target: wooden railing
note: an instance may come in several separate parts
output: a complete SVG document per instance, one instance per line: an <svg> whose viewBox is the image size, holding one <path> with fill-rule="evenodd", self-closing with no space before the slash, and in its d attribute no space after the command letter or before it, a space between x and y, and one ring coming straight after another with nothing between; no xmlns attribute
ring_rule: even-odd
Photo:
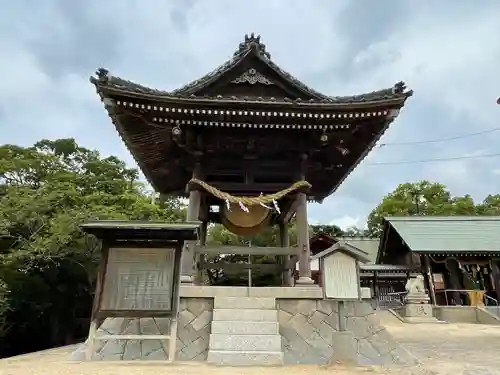
<svg viewBox="0 0 500 375"><path fill-rule="evenodd" d="M196 254L215 255L277 255L297 255L298 251L297 247L256 247L234 246L197 246L195 250Z"/></svg>
<svg viewBox="0 0 500 375"><path fill-rule="evenodd" d="M296 264L298 258L297 253L298 251L296 247L256 247L234 246L196 246L195 253L199 256L198 267L198 271L219 269L230 273L235 274L248 272L250 284L251 282L251 270L259 271L259 274L278 274L295 270ZM252 263L251 258L252 255L261 255L289 257L276 264L264 263ZM224 262L223 257L216 262L209 260L209 257L218 256L223 256L226 255L237 255L248 256L245 262Z"/></svg>

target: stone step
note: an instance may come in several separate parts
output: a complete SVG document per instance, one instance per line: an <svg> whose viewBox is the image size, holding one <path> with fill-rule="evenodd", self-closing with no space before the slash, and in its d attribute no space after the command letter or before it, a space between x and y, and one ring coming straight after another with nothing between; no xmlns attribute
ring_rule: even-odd
<svg viewBox="0 0 500 375"><path fill-rule="evenodd" d="M253 334L247 335L225 334L211 334L209 341L209 350L226 351L254 351L259 352L263 351L268 352L277 352L281 351L281 337L279 334L273 335L257 335Z"/></svg>
<svg viewBox="0 0 500 375"><path fill-rule="evenodd" d="M214 302L214 309L276 309L276 303L275 298L257 297L215 297Z"/></svg>
<svg viewBox="0 0 500 375"><path fill-rule="evenodd" d="M279 322L257 321L213 321L211 325L211 333L214 334L263 334L267 335L272 334L279 334Z"/></svg>
<svg viewBox="0 0 500 375"><path fill-rule="evenodd" d="M254 309L213 309L213 321L244 321L251 322L258 321L277 322L278 316L277 310L270 310L264 309L260 310Z"/></svg>
<svg viewBox="0 0 500 375"><path fill-rule="evenodd" d="M259 352L249 351L224 351L212 350L208 352L207 362L213 364L231 366L253 366L259 365L263 366L268 365L270 366L283 365L283 352L267 352L263 351Z"/></svg>

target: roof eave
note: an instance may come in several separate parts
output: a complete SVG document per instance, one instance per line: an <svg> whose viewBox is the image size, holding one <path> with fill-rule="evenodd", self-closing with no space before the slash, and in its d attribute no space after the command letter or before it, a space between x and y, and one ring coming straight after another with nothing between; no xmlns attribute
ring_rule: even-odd
<svg viewBox="0 0 500 375"><path fill-rule="evenodd" d="M311 260L321 259L335 252L342 252L354 258L359 261L367 264L370 260L368 257L368 253L364 252L364 251L353 246L348 243L340 241L335 244L329 248L311 257Z"/></svg>
<svg viewBox="0 0 500 375"><path fill-rule="evenodd" d="M372 140L365 149L358 159L352 164L348 170L344 175L328 193L327 195L318 199L319 203L320 202L335 192L353 171L362 162L375 146L376 144L388 129L390 125L395 119L397 115L387 120L386 124L381 132L376 136ZM403 103L400 108L404 105L404 101Z"/></svg>
<svg viewBox="0 0 500 375"><path fill-rule="evenodd" d="M248 104L263 105L270 107L286 107L291 109L310 110L343 110L366 109L385 107L402 107L409 96L396 96L391 98L366 101L343 103L345 102L330 102L326 101L322 102L299 101L271 100L243 99L238 97L232 98L214 98L192 97L193 98L180 97L164 94L151 94L138 92L131 89L124 89L102 84L96 84L96 88L98 92L105 96L118 96L135 99L167 104L177 104L220 106L236 105L247 106Z"/></svg>
<svg viewBox="0 0 500 375"><path fill-rule="evenodd" d="M154 180L147 170L149 169L145 167L143 162L136 155L134 151L131 147L123 130L123 126L119 117L113 110L114 107L105 104L105 109L108 115L115 127L115 129L133 158L137 165L140 169L144 175L147 181L152 187L155 192L161 192L161 189L154 182ZM103 103L105 97L100 92L99 94Z"/></svg>

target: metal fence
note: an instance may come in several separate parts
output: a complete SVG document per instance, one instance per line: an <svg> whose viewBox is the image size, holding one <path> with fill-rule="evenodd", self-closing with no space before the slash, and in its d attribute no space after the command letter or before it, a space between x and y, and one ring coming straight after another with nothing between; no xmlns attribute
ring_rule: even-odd
<svg viewBox="0 0 500 375"><path fill-rule="evenodd" d="M436 294L443 293L445 298L445 302L446 306L455 305L477 305L478 300L472 302L471 296L473 293L482 292L477 290L463 289L446 289L444 290L436 291ZM481 301L482 305L489 311L499 316L500 316L500 304L498 300L488 295L484 294ZM460 299L459 301L456 299Z"/></svg>

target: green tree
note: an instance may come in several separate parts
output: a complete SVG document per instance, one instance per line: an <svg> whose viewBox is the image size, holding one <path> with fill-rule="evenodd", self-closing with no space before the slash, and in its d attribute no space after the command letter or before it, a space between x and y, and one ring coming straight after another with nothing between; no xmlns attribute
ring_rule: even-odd
<svg viewBox="0 0 500 375"><path fill-rule="evenodd" d="M43 140L30 147L6 145L0 147L0 330L0 355L10 355L68 343L85 333L88 322L100 245L92 236L86 236L78 226L85 221L97 219L159 219L173 221L184 218L183 209L178 200L172 199L163 208L151 203L151 194L138 179L138 171L126 167L124 162L113 156L102 158L98 152L81 147L72 139L62 139L54 141Z"/></svg>
<svg viewBox="0 0 500 375"><path fill-rule="evenodd" d="M333 237L340 237L344 235L344 234L343 230L339 227L335 225L310 225L310 230L311 234L314 234L319 232L323 232Z"/></svg>
<svg viewBox="0 0 500 375"><path fill-rule="evenodd" d="M239 236L231 232L221 224L216 224L210 227L207 241L209 245L255 246L256 247L277 247L281 246L279 239L279 230L278 226L269 226L253 236ZM208 279L212 285L248 285L248 273L243 273L235 274L225 273L220 269L207 270ZM281 279L280 275L273 275L264 273L260 273L255 270L252 273L252 284L256 286L267 286L280 285ZM242 255L228 255L223 257L211 257L208 261L215 263L227 262L228 263L248 263L248 256ZM276 264L276 256L263 255L253 255L251 259L253 264ZM289 228L289 240L290 246L295 246L297 242L295 225L293 221Z"/></svg>
<svg viewBox="0 0 500 375"><path fill-rule="evenodd" d="M477 210L479 214L486 215L500 215L500 194L495 194L497 195L489 195L485 198L481 204L477 205Z"/></svg>
<svg viewBox="0 0 500 375"><path fill-rule="evenodd" d="M500 202L500 199L496 199L492 196L485 201L484 209L480 206L476 206L472 198L468 195L460 197L453 197L447 188L442 184L426 181L411 183L405 183L400 185L392 192L383 198L382 202L371 212L368 218L368 230L371 235L380 236L382 219L386 216L434 215L446 216L461 215L475 215L484 212L494 212L495 203Z"/></svg>

